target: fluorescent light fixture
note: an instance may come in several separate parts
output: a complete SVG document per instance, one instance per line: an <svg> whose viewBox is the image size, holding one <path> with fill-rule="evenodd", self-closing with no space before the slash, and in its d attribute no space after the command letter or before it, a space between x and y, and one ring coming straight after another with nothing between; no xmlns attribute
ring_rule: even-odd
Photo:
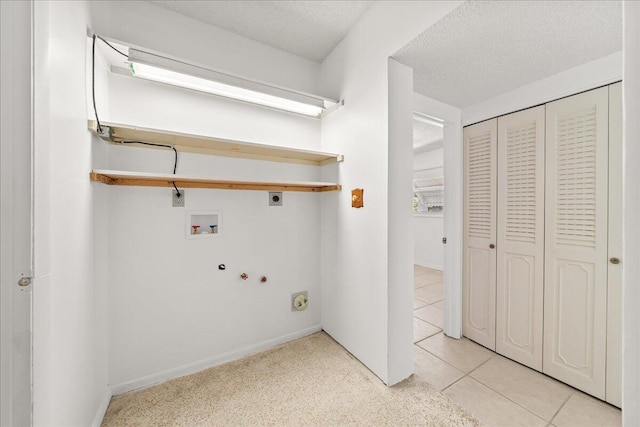
<svg viewBox="0 0 640 427"><path fill-rule="evenodd" d="M319 117L325 109L337 104L338 102L266 84L245 79L239 77L133 49L130 49L129 56L130 66L132 74L137 77L242 101L305 115L315 117Z"/></svg>
<svg viewBox="0 0 640 427"><path fill-rule="evenodd" d="M414 113L413 115L413 119L424 123L442 128L444 128L444 121L440 119L430 116L419 113Z"/></svg>

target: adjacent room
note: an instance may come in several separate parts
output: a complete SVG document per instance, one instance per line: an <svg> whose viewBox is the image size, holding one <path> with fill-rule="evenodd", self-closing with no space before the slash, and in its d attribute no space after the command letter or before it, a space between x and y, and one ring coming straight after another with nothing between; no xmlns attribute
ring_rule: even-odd
<svg viewBox="0 0 640 427"><path fill-rule="evenodd" d="M618 425L622 400L621 283L622 161L622 4L613 2L466 2L396 53L393 58L413 69L416 98L414 118L414 228L416 373L438 377L438 388L488 424L505 425L517 418L527 425L576 423ZM459 145L446 139L447 128L432 139L434 148L444 147L444 154L427 148L428 123L441 126L445 121L432 118L446 114L446 109L460 109L463 153L456 151ZM462 256L439 261L452 231L430 215L434 203L443 203L445 220L462 232ZM462 305L456 304L456 284L447 274L462 271ZM462 198L462 220L458 222L451 206ZM462 339L456 340L454 324L462 313ZM429 198L442 188L430 185L443 185L445 198ZM446 265L443 295L441 270ZM444 328L442 316L451 323ZM425 98L446 104L427 103Z"/></svg>
<svg viewBox="0 0 640 427"><path fill-rule="evenodd" d="M2 177L1 426L402 425L637 425L640 421L639 289L640 215L638 176L640 93L640 3L624 1L84 1L8 1L1 1Z"/></svg>

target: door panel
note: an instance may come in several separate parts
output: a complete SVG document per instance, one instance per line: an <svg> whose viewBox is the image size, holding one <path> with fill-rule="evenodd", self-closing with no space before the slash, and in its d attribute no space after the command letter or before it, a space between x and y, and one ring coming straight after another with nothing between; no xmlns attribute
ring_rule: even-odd
<svg viewBox="0 0 640 427"><path fill-rule="evenodd" d="M497 290L496 313L496 351L531 368L542 370L543 284L544 262L544 159L545 106L540 106L498 118L498 195L497 228Z"/></svg>
<svg viewBox="0 0 640 427"><path fill-rule="evenodd" d="M490 283L491 276L490 265L491 256L488 250L473 248L469 248L468 254L469 276L473 278L469 283L469 298L470 302L469 307L468 319L470 326L476 330L489 335L488 329L492 323L490 319L491 314L488 309L489 305Z"/></svg>
<svg viewBox="0 0 640 427"><path fill-rule="evenodd" d="M494 119L464 128L464 237L463 248L464 254L463 277L463 335L495 351L495 284L496 252L490 245L496 246L496 182L497 120Z"/></svg>
<svg viewBox="0 0 640 427"><path fill-rule="evenodd" d="M589 377L593 377L593 338L594 320L595 268L594 264L567 260L556 259L554 269L555 273L556 291L552 313L558 313L554 330L554 342L557 349L556 357L567 367Z"/></svg>
<svg viewBox="0 0 640 427"><path fill-rule="evenodd" d="M608 88L604 87L547 104L546 109L545 279L544 284L544 339L543 372L604 400L605 394L607 270L608 180Z"/></svg>
<svg viewBox="0 0 640 427"><path fill-rule="evenodd" d="M32 268L32 244L33 238L32 209L32 88L31 84L32 54L33 5L32 1L14 2L0 2L0 122L0 328L2 332L0 344L0 426L28 426L32 424L31 325L31 286L19 286L18 281L23 277L30 277Z"/></svg>
<svg viewBox="0 0 640 427"><path fill-rule="evenodd" d="M622 253L622 110L621 83L617 83L609 87L609 219L608 242L608 258L620 258ZM621 408L621 348L622 298L621 289L622 277L621 264L617 265L609 263L608 268L607 349L606 387L606 401Z"/></svg>

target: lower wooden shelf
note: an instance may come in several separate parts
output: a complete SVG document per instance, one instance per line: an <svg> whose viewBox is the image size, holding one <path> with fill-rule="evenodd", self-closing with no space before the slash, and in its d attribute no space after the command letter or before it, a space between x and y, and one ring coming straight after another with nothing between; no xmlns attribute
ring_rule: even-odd
<svg viewBox="0 0 640 427"><path fill-rule="evenodd" d="M254 181L225 180L201 177L178 175L106 170L93 170L90 174L90 180L111 185L162 187L173 187L175 182L176 187L189 188L204 188L238 190L292 191L305 192L324 192L341 190L341 185L336 183L320 182L276 182Z"/></svg>

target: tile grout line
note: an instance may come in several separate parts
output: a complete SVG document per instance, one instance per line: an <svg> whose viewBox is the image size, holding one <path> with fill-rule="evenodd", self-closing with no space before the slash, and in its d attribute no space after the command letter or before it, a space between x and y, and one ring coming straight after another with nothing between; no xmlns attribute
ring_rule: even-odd
<svg viewBox="0 0 640 427"><path fill-rule="evenodd" d="M562 409L571 397L575 394L575 390L572 390L568 397L562 403L559 408L549 420L547 420L540 415L535 413L521 404L513 400L499 391L486 384L479 379L472 377L471 374L479 369L484 365L497 356L499 356L497 353L493 352L494 354L488 359L466 374L440 391L442 392L454 385L456 383L467 377L481 384L514 404L549 424L551 424L557 415ZM425 349L425 350L439 359L452 366L453 366L443 359ZM459 369L454 366L455 369Z"/></svg>
<svg viewBox="0 0 640 427"><path fill-rule="evenodd" d="M443 393L457 383L468 377L472 380L477 382L495 393L541 420L545 422L547 426L551 426L558 415L566 405L569 400L576 394L576 390L572 390L548 421L542 416L536 413L519 403L506 396L499 391L486 384L479 379L472 377L471 374L479 369L497 355L496 352L488 359L467 373L454 366L446 360L417 344L420 343L440 333L443 333L443 329L419 317L414 315L415 318L420 320L440 329L440 331L426 337L412 344L432 355L446 364L463 373L463 376L454 381L439 391ZM428 305L414 309L414 313L416 310L436 304L443 300L428 303L415 297L413 298ZM438 284L439 282L425 284L418 287L414 287L414 295L416 290Z"/></svg>
<svg viewBox="0 0 640 427"><path fill-rule="evenodd" d="M572 391L567 399L562 403L560 407L550 419L551 420L547 420L540 415L535 413L531 410L495 389L481 380L470 376L470 374L476 371L481 367L487 363L492 359L496 357L505 357L495 352L492 351L493 354L491 358L484 362L476 368L469 372L469 377L474 380L478 382L499 395L530 413L546 422L547 424L552 423L552 421L568 400L574 393L574 391Z"/></svg>
<svg viewBox="0 0 640 427"><path fill-rule="evenodd" d="M488 359L467 373L465 373L457 368L453 367L459 370L459 371L464 373L465 374L463 376L452 383L448 385L448 386L441 390L442 393L449 388L463 379L467 377L473 380L478 381L468 375L470 375L470 374L485 364L490 360L494 357L493 356ZM442 360L446 363L449 363L441 359L437 356L433 355L441 360Z"/></svg>
<svg viewBox="0 0 640 427"><path fill-rule="evenodd" d="M557 414L557 411L549 422L541 416L537 414L494 389L480 380L469 375L474 372L475 372L495 357L497 356L497 353L491 354L493 355L467 373L452 365L448 362L440 357L421 347L414 343L417 346L457 370L465 374L441 390L439 391L443 393L448 389L465 378L467 377L479 383L522 409L523 409L536 417L550 424ZM558 411L559 412L569 399L567 398L563 403ZM570 398L573 393L572 391L569 397ZM420 342L425 340L421 340Z"/></svg>
<svg viewBox="0 0 640 427"><path fill-rule="evenodd" d="M551 425L553 422L553 421L564 407L571 397L574 396L575 392L575 390L571 390L571 392L568 397L567 397L559 408L555 413L549 422Z"/></svg>
<svg viewBox="0 0 640 427"><path fill-rule="evenodd" d="M552 420L547 420L540 415L535 413L531 410L507 396L503 394L499 391L486 384L479 379L470 376L470 378L474 380L496 393L500 396L506 399L512 403L530 413L536 417L544 421L549 425L555 416L555 415L550 419ZM565 401L560 407L564 406ZM474 369L474 371L480 367ZM473 371L469 373L470 375Z"/></svg>
<svg viewBox="0 0 640 427"><path fill-rule="evenodd" d="M439 356L420 346L418 344L440 333L443 333L443 329L419 317L414 314L414 318L429 324L440 329L440 331L426 337L413 343L416 346L445 363L447 365L463 373L463 376L459 378L439 391L443 393L448 389L462 380L467 377L479 383L495 393L541 420L547 423L547 425L552 425L554 420L574 394L576 394L575 390L572 391L555 412L552 417L548 420L519 403L506 396L480 380L475 378L470 375L499 354L494 351L488 350L493 353L492 356L470 371L471 372L466 373ZM425 306L414 309L414 313L419 309L436 304L442 301L442 300L429 303ZM425 302L414 296L415 299L423 303ZM414 291L420 288L414 288Z"/></svg>
<svg viewBox="0 0 640 427"><path fill-rule="evenodd" d="M423 319L417 316L414 316L414 318L422 322L429 324L429 325L438 329L441 331L443 330L443 328L430 322Z"/></svg>
<svg viewBox="0 0 640 427"><path fill-rule="evenodd" d="M464 376L468 375L463 371L454 366L450 363L435 354L424 348L415 343L413 344L417 346L421 349L425 351L434 357L435 357L453 368L466 375L464 375ZM434 336L438 334L436 334L432 335L432 336L418 342L426 341L425 340ZM441 331L437 333L443 333L443 331Z"/></svg>
<svg viewBox="0 0 640 427"><path fill-rule="evenodd" d="M424 341L429 338L433 337L433 336L438 334L439 333L443 332L443 330L439 328L438 327L438 331L417 341L412 344L416 345L420 342ZM417 346L421 348L423 347ZM427 351L429 350L424 350Z"/></svg>
<svg viewBox="0 0 640 427"><path fill-rule="evenodd" d="M445 391L465 378L468 377L468 374L464 374L463 376L456 380L452 383L447 386L441 390L439 391L444 394ZM460 405L461 407L463 406L461 405Z"/></svg>

